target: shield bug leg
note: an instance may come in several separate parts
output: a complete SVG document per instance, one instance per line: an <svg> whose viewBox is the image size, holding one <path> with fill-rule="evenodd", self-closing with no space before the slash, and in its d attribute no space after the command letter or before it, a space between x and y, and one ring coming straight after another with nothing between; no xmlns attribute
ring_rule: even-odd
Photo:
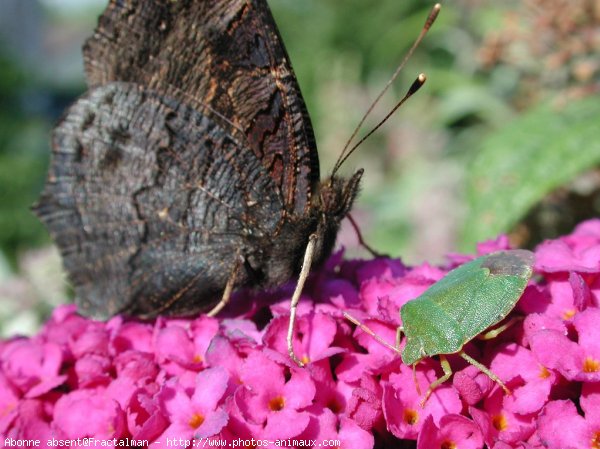
<svg viewBox="0 0 600 449"><path fill-rule="evenodd" d="M504 390L507 395L511 395L511 392L497 375L484 365L474 359L467 354L463 351L460 351L458 354L465 360L469 363L477 368L500 386Z"/></svg>
<svg viewBox="0 0 600 449"><path fill-rule="evenodd" d="M421 390L417 380L416 371L416 366L418 362L417 362L412 365L412 367L413 381L415 385L417 393L420 397L421 393Z"/></svg>
<svg viewBox="0 0 600 449"><path fill-rule="evenodd" d="M398 347L398 345L394 346L390 344L384 340L371 329L363 323L359 321L359 320L348 313L344 311L343 313L344 317L354 324L378 342L389 349L399 354L402 354Z"/></svg>
<svg viewBox="0 0 600 449"><path fill-rule="evenodd" d="M286 340L289 356L298 366L302 367L306 364L295 355L293 347L293 337L295 325L297 307L304 285L309 274L314 254L315 246L317 238L317 234L311 234L305 252L301 270L296 287L293 293L290 306L290 315L288 331Z"/></svg>
<svg viewBox="0 0 600 449"><path fill-rule="evenodd" d="M519 321L522 321L523 317L513 317L504 324L496 328L490 330L476 337L480 340L490 340L496 338L497 336L511 327Z"/></svg>
<svg viewBox="0 0 600 449"><path fill-rule="evenodd" d="M233 269L229 277L222 296L220 301L206 314L209 316L214 316L220 312L229 302L232 294L239 271L243 261L239 259L241 257L238 252L238 257Z"/></svg>
<svg viewBox="0 0 600 449"><path fill-rule="evenodd" d="M438 379L431 383L425 395L425 397L421 400L420 405L422 409L433 392L437 387L445 382L450 378L453 373L452 369L447 359L444 355L440 355L440 364L442 368L444 374ZM419 392L418 386L416 391Z"/></svg>

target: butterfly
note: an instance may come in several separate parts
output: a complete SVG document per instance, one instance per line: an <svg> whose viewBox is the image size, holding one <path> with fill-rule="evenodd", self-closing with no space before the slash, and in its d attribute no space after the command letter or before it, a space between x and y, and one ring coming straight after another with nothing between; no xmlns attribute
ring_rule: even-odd
<svg viewBox="0 0 600 449"><path fill-rule="evenodd" d="M347 179L334 174L321 182L315 140L306 107L276 25L265 0L196 0L180 1L112 0L100 18L93 36L86 41L83 50L88 91L69 108L53 132L51 162L46 184L34 209L58 245L81 312L101 319L120 313L148 318L160 315L188 315L213 309L226 292L247 285L262 288L281 285L300 273L308 247L311 262L318 265L330 255L342 219L347 215L358 192L362 169Z"/></svg>

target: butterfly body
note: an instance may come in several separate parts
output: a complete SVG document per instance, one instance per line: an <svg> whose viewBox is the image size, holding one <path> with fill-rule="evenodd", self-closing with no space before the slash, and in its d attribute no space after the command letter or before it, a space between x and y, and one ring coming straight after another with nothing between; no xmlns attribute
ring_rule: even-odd
<svg viewBox="0 0 600 449"><path fill-rule="evenodd" d="M317 150L308 115L279 34L264 0L114 1L100 18L98 28L83 48L89 90L69 109L53 133L53 155L46 186L35 209L57 243L82 313L104 318L119 313L149 317L160 314L185 315L212 309L232 278L234 287L246 286L269 287L280 285L298 274L309 237L315 237L314 262L320 263L330 254L341 220L346 216L357 193L362 170L346 180L335 176L320 182Z"/></svg>

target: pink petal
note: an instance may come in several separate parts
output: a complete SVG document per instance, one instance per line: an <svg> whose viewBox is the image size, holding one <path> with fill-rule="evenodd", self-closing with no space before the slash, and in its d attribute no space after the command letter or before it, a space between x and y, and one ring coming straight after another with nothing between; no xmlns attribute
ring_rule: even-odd
<svg viewBox="0 0 600 449"><path fill-rule="evenodd" d="M54 411L54 419L53 423L62 438L75 438L94 437L104 439L119 438L125 435L125 414L117 402L105 396L97 390L78 390L63 396L57 401Z"/></svg>
<svg viewBox="0 0 600 449"><path fill-rule="evenodd" d="M299 409L306 407L312 403L316 392L315 385L309 373L304 370L297 370L292 372L291 378L284 386L282 392L285 399L285 408Z"/></svg>
<svg viewBox="0 0 600 449"><path fill-rule="evenodd" d="M163 362L167 360L172 361L181 366L190 369L199 368L203 354L197 354L196 349L186 330L178 326L168 326L159 330L156 337L155 349L159 362Z"/></svg>
<svg viewBox="0 0 600 449"><path fill-rule="evenodd" d="M421 407L420 403L429 386L437 377L436 373L431 367L433 361L426 361L419 365L416 373L421 393L416 392L411 366L401 365L400 372L389 376L389 382L384 383L383 402L383 410L389 431L399 438L416 439L421 430L427 416L432 415L434 423L438 423L441 418L449 413L460 413L462 404L455 390L446 384L438 387L429 398L424 407Z"/></svg>
<svg viewBox="0 0 600 449"><path fill-rule="evenodd" d="M17 389L11 385L7 378L3 374L0 370L0 435L6 434L6 431L16 416L17 414L17 407L19 403L19 395Z"/></svg>
<svg viewBox="0 0 600 449"><path fill-rule="evenodd" d="M371 449L374 445L374 438L373 433L365 430L354 421L346 417L342 417L340 423L340 428L338 437L341 442L341 447L348 447L354 449Z"/></svg>
<svg viewBox="0 0 600 449"><path fill-rule="evenodd" d="M111 343L114 353L118 354L127 350L136 350L142 352L149 353L153 352L152 345L152 338L153 330L151 326L147 324L134 321L130 321L122 324L115 333L112 339Z"/></svg>
<svg viewBox="0 0 600 449"><path fill-rule="evenodd" d="M229 376L226 370L220 367L213 367L205 370L199 373L196 378L196 388L190 401L200 410L206 411L214 410L221 399L227 388Z"/></svg>
<svg viewBox="0 0 600 449"><path fill-rule="evenodd" d="M470 365L454 374L452 380L453 385L459 393L463 400L470 405L475 405L489 393L494 385L494 381L485 374L480 371L477 367Z"/></svg>
<svg viewBox="0 0 600 449"><path fill-rule="evenodd" d="M576 406L569 400L562 400L549 402L538 419L538 435L545 446L550 449L562 449L573 448L582 449L591 447L588 432L588 428L583 417L577 414Z"/></svg>
<svg viewBox="0 0 600 449"><path fill-rule="evenodd" d="M417 449L424 449L448 447L455 447L463 449L483 449L483 438L480 429L474 422L463 416L456 414L449 414L444 416L440 420L440 429L435 425L432 417L428 416L419 435L417 443Z"/></svg>
<svg viewBox="0 0 600 449"><path fill-rule="evenodd" d="M288 439L293 438L303 432L308 425L309 421L309 417L308 413L302 412L298 412L292 409L285 408L285 409L269 415L266 425L260 437L262 438L273 440L278 439Z"/></svg>

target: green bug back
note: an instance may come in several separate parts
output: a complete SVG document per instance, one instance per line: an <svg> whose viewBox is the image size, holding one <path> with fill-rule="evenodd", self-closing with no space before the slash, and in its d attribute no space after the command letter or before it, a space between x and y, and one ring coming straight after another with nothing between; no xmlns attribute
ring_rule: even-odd
<svg viewBox="0 0 600 449"><path fill-rule="evenodd" d="M405 364L412 364L426 356L456 353L470 340L501 320L513 309L523 292L531 275L534 255L525 249L499 252L484 256L462 265L448 273L445 277L433 285L419 297L405 304L400 311L407 343L401 355Z"/></svg>

